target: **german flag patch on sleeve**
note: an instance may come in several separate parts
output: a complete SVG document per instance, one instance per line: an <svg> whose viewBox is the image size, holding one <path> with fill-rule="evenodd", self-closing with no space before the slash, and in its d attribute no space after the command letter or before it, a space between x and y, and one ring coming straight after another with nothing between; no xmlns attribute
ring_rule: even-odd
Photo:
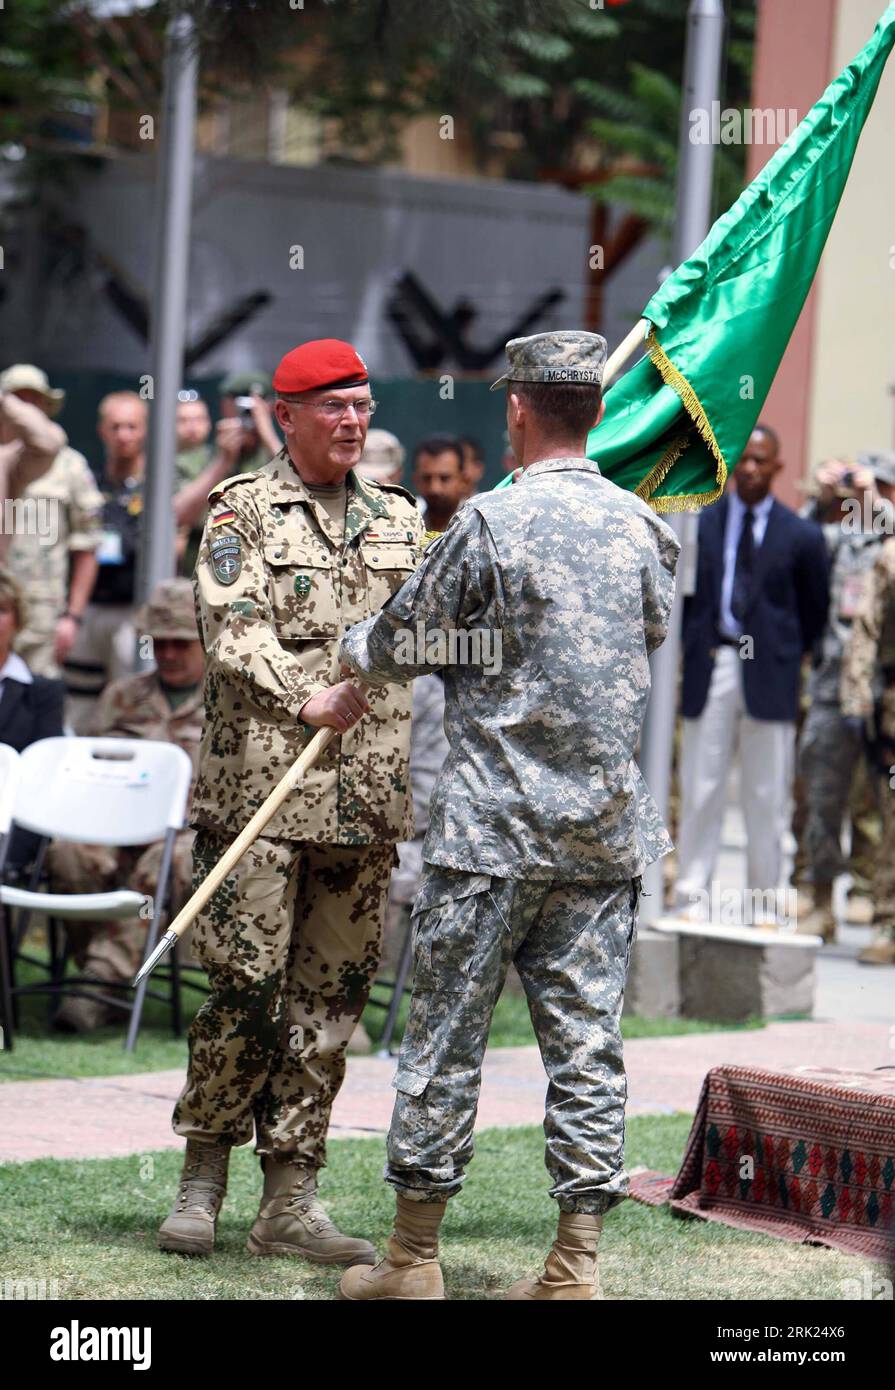
<svg viewBox="0 0 895 1390"><path fill-rule="evenodd" d="M221 525L232 523L236 518L236 514L231 508L215 515L211 521L211 527L215 528Z"/></svg>

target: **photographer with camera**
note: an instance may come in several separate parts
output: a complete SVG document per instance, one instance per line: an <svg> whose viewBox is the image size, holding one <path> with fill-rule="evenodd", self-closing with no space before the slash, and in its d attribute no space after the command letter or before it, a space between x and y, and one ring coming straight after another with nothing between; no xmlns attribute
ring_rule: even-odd
<svg viewBox="0 0 895 1390"><path fill-rule="evenodd" d="M178 567L182 575L192 577L207 508L208 493L228 478L240 473L256 471L281 449L281 441L274 426L271 403L272 388L269 374L255 370L228 375L221 384L219 405L221 417L215 429L215 449L211 461L178 492L175 499L175 515L179 532ZM181 392L181 401L185 397L196 393Z"/></svg>

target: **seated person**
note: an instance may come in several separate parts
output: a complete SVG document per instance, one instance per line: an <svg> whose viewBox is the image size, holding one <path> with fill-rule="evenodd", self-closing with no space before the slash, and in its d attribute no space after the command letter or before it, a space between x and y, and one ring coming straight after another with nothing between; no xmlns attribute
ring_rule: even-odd
<svg viewBox="0 0 895 1390"><path fill-rule="evenodd" d="M0 567L0 743L7 744L19 752L40 739L63 735L63 682L33 674L23 659L13 651L15 637L27 626L27 608L23 590L18 581L8 569ZM17 827L13 833L6 868L6 881L22 880L39 842L39 837Z"/></svg>
<svg viewBox="0 0 895 1390"><path fill-rule="evenodd" d="M196 625L191 584L186 578L163 581L136 617L137 632L152 639L155 669L112 682L105 690L96 707L91 733L98 736L137 738L176 743L190 755L195 780L204 711L202 685L204 657ZM163 847L162 841L148 846L119 848L55 841L49 848L47 863L52 892L108 891L125 886L150 895L155 892ZM70 939L80 973L102 984L129 984L143 959L149 918L136 917L117 922L67 923ZM64 1000L52 1021L59 1031L87 1032L124 1014L100 998L74 997ZM173 908L178 912L191 892L193 830L185 829L178 834L172 868Z"/></svg>

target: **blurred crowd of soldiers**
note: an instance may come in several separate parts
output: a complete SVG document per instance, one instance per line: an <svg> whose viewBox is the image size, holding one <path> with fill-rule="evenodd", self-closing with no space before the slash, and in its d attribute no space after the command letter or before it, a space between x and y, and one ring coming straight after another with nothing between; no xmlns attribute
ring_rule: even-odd
<svg viewBox="0 0 895 1390"><path fill-rule="evenodd" d="M816 469L803 514L821 524L830 557L830 599L827 619L805 689L795 792L794 829L797 847L793 881L809 888L811 913L804 923L829 941L836 937L833 884L844 871L852 875L845 918L853 924L874 926L874 938L859 956L867 964L895 964L895 587L895 451L858 454L857 461L828 460ZM848 855L843 854L843 824L850 827Z"/></svg>

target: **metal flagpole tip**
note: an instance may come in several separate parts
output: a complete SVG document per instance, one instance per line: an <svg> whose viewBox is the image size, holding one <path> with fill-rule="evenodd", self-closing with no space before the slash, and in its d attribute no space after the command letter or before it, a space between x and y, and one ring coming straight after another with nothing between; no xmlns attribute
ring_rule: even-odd
<svg viewBox="0 0 895 1390"><path fill-rule="evenodd" d="M177 941L177 935L171 931L167 931L161 938L147 961L143 964L133 980L132 988L138 987L142 980L148 976L158 962L173 948Z"/></svg>

